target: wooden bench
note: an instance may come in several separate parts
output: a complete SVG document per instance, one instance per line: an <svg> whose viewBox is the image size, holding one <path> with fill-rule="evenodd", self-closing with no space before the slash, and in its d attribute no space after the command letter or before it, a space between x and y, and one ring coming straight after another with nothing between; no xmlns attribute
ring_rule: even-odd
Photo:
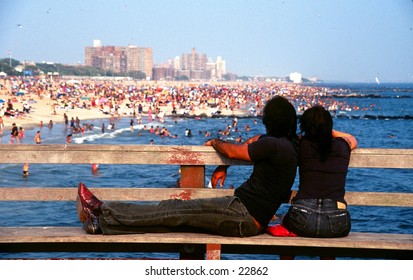
<svg viewBox="0 0 413 280"><path fill-rule="evenodd" d="M262 254L285 255L324 256L367 258L413 259L413 234L405 233L389 233L351 232L349 236L342 238L329 238L277 237L266 234L245 238L224 237L216 235L196 233L154 233L106 236L102 235L89 235L84 233L79 222L78 227L60 227L56 226L36 227L0 227L0 252L172 252L179 253L181 258L220 259L221 254ZM89 164L97 162L101 164L160 164L179 165L181 169L180 188L91 188L94 193L103 200L142 201L156 201L169 198L188 199L231 195L234 190L224 189L205 189L205 166L222 164L231 165L245 165L250 163L229 160L216 153L211 147L197 146L95 145L25 145L0 145L0 163L61 164ZM413 149L360 149L353 151L350 164L351 168L413 168ZM6 186L0 188L0 201L75 201L77 188L38 188L34 187L22 188ZM413 208L413 193L393 193L347 192L346 199L351 206L375 206Z"/></svg>

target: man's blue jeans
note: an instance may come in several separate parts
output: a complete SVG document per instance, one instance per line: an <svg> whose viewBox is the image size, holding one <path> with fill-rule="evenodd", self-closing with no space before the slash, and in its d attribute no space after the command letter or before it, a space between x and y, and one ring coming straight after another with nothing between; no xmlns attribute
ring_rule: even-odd
<svg viewBox="0 0 413 280"><path fill-rule="evenodd" d="M216 234L226 236L232 236L243 237L256 235L261 232L245 207L237 197L233 196L224 197L203 199L183 200L172 199L168 200L163 200L156 204L142 204L118 202L105 202L102 206L102 213L99 217L100 226L104 234L120 234L154 232L169 232L173 231L178 232L203 232Z"/></svg>
<svg viewBox="0 0 413 280"><path fill-rule="evenodd" d="M289 230L300 236L311 237L330 238L347 236L351 228L351 224L350 213L345 209L339 209L337 201L329 199L300 199L293 202L289 209L287 214L284 217L282 222L285 227Z"/></svg>

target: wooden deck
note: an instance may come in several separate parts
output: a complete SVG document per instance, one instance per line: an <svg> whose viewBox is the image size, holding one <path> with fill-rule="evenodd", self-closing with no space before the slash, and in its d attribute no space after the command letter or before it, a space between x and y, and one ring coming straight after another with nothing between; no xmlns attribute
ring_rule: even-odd
<svg viewBox="0 0 413 280"><path fill-rule="evenodd" d="M245 238L224 237L215 235L196 233L155 233L120 235L88 235L84 233L79 223L79 227L0 227L0 252L175 252L180 253L181 258L196 258L219 259L222 254L270 254L374 258L413 259L413 234L403 234L358 232L351 232L349 236L342 238L328 238L276 237L266 234ZM97 162L101 164L148 164L181 165L181 188L101 188L95 185L90 189L103 200L142 201L169 199L189 199L209 197L216 197L233 194L233 190L223 189L204 189L205 165L247 165L247 162L229 160L220 156L211 147L199 146L106 145L0 145L0 163L61 164L89 164ZM350 168L413 168L413 149L357 149L352 152ZM10 201L75 201L77 192L75 187L63 188L58 186L51 188L18 188L11 186L0 186L0 203ZM346 199L351 206L375 206L413 208L413 193L346 192Z"/></svg>

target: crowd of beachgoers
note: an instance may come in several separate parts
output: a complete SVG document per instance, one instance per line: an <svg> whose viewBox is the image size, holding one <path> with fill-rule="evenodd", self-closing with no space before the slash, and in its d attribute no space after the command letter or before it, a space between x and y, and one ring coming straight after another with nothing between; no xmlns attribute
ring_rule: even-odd
<svg viewBox="0 0 413 280"><path fill-rule="evenodd" d="M63 116L69 113L84 120L115 116L132 115L138 118L145 114L161 119L165 116L174 115L188 117L239 116L255 116L260 115L261 110L266 101L273 96L280 95L288 98L295 106L298 113L315 104L321 104L331 111L346 108L347 105L331 97L332 90L314 85L306 85L281 82L221 82L207 83L144 81L105 80L87 79L74 79L38 77L8 77L0 79L0 115L3 119L3 124L10 125L18 121L20 125L36 124L40 122L64 122Z"/></svg>

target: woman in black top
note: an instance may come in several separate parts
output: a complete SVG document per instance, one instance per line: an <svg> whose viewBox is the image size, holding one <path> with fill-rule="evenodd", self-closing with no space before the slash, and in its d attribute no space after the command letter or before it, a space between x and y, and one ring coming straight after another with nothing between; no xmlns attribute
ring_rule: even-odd
<svg viewBox="0 0 413 280"><path fill-rule="evenodd" d="M345 193L345 185L351 151L357 147L357 141L353 135L333 130L333 122L330 113L321 106L315 106L305 111L300 119L300 128L303 133L300 143L299 168L300 182L298 191L287 214L283 219L283 226L292 232L299 236L327 238L332 237L342 237L348 235L351 228L351 220L344 197Z"/></svg>

